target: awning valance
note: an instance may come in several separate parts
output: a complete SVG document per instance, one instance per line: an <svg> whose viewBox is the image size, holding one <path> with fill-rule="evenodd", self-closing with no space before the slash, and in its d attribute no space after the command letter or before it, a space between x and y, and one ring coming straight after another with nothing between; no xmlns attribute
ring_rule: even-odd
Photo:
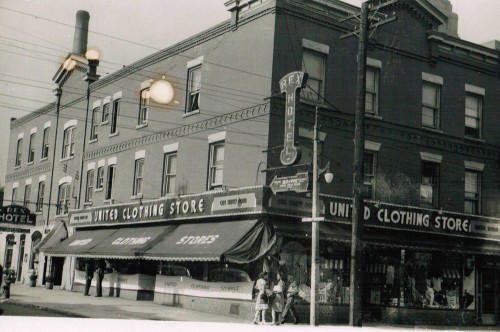
<svg viewBox="0 0 500 332"><path fill-rule="evenodd" d="M78 231L58 245L45 250L45 254L52 256L68 256L89 257L93 257L89 254L92 249L107 238L111 237L118 229L100 229L98 230L86 230Z"/></svg>
<svg viewBox="0 0 500 332"><path fill-rule="evenodd" d="M68 237L68 234L66 226L64 222L60 221L59 223L55 225L52 229L33 249L35 253L41 252L45 252L49 249L58 245L64 240Z"/></svg>
<svg viewBox="0 0 500 332"><path fill-rule="evenodd" d="M238 221L192 224L184 224L180 225L163 239L144 253L143 258L154 260L185 261L217 261L222 258L231 262L244 263L252 261L266 254L275 242L276 239L272 225L258 220L242 220Z"/></svg>

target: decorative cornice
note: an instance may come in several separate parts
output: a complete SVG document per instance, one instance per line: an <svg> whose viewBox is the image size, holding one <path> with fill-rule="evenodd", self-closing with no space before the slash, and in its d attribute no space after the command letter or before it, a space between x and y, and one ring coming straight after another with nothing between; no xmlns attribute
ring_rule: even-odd
<svg viewBox="0 0 500 332"><path fill-rule="evenodd" d="M84 155L84 161L90 160L108 155L115 154L127 150L168 140L178 137L181 137L208 130L217 128L269 114L269 104L262 104L251 108L240 110L228 114L224 114L210 119L179 127L165 131L123 142L96 150L86 152Z"/></svg>
<svg viewBox="0 0 500 332"><path fill-rule="evenodd" d="M13 173L7 174L5 180L7 182L25 178L28 178L38 174L47 172L51 170L51 165L52 164L49 163L45 164L34 167L21 171Z"/></svg>

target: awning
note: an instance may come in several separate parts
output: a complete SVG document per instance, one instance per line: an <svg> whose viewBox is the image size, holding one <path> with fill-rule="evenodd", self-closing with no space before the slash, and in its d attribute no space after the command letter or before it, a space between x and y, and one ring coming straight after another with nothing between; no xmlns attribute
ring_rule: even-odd
<svg viewBox="0 0 500 332"><path fill-rule="evenodd" d="M446 269L442 271L443 275L443 278L448 279L458 279L460 278L460 274L457 269Z"/></svg>
<svg viewBox="0 0 500 332"><path fill-rule="evenodd" d="M257 259L267 253L275 242L276 238L272 225L258 220L242 220L236 221L191 224L184 224L180 225L172 232L166 235L164 239L149 249L144 253L143 258L154 260L185 261L217 261L224 259L229 262L244 263L250 262Z"/></svg>
<svg viewBox="0 0 500 332"><path fill-rule="evenodd" d="M45 254L51 256L63 256L92 257L94 256L89 256L90 250L106 239L113 235L118 229L100 229L98 230L86 230L78 231L58 245L45 250Z"/></svg>
<svg viewBox="0 0 500 332"><path fill-rule="evenodd" d="M307 238L311 238L312 227L311 222L298 222L286 220L273 221L273 224L277 233L292 238L298 238L302 239ZM323 222L318 222L318 224L320 235L320 240L337 242L350 243L351 239L351 231L341 224L333 222L325 221Z"/></svg>
<svg viewBox="0 0 500 332"><path fill-rule="evenodd" d="M86 253L87 257L102 258L131 258L140 256L141 254L160 240L163 240L165 236L174 230L176 226L169 225L171 226L155 226L145 227L123 228L119 229L114 233L100 242Z"/></svg>
<svg viewBox="0 0 500 332"><path fill-rule="evenodd" d="M42 252L46 252L48 249L58 245L64 240L68 237L68 234L66 226L64 222L60 221L59 223L55 225L51 231L36 245L33 249L35 253Z"/></svg>

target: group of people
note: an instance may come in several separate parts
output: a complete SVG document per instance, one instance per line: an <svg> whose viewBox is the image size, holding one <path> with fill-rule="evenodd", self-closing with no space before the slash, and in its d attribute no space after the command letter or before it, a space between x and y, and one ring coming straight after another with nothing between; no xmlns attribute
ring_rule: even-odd
<svg viewBox="0 0 500 332"><path fill-rule="evenodd" d="M97 269L95 269L95 263L91 260L87 260L85 266L85 283L84 296L90 296L89 292L90 290L92 280L94 276L94 272L96 272L97 279L96 282L96 297L102 297L102 281L104 277L106 267L104 260L99 260L97 263Z"/></svg>
<svg viewBox="0 0 500 332"><path fill-rule="evenodd" d="M276 273L275 278L277 280L269 280L269 276L267 272L262 272L256 282L255 287L258 292L256 296L256 302L254 324L266 324L266 313L269 308L271 308L271 325L279 325L284 323L288 314L290 313L295 324L299 323L297 314L295 310L294 303L299 291L298 286L293 276L288 276L288 285L285 281L281 272Z"/></svg>

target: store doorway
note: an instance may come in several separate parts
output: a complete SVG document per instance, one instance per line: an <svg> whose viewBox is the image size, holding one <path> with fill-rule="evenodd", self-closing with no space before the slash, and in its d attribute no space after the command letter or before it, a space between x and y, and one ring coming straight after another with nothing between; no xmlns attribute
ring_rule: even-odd
<svg viewBox="0 0 500 332"><path fill-rule="evenodd" d="M63 269L65 258L63 257L52 257L52 270L54 281L54 285L59 286L61 285L62 281L62 277Z"/></svg>
<svg viewBox="0 0 500 332"><path fill-rule="evenodd" d="M483 270L481 274L479 279L481 294L481 319L483 325L496 325L500 320L499 299L497 294L500 289L500 277L496 270Z"/></svg>

